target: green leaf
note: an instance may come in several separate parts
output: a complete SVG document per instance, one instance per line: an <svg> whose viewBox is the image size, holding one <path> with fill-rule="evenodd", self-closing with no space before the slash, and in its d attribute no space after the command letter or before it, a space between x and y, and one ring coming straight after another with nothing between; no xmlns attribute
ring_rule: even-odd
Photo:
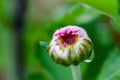
<svg viewBox="0 0 120 80"><path fill-rule="evenodd" d="M6 80L14 80L15 79L16 80L16 78L15 74L16 76L15 71L15 63L14 65L15 62L14 51L15 53L14 49L15 47L14 46L15 44L14 43L13 34L9 28L6 28L9 26L5 26L0 23L0 72L1 74L3 71L3 75L4 75Z"/></svg>
<svg viewBox="0 0 120 80"><path fill-rule="evenodd" d="M112 16L118 16L118 4L116 0L75 0L77 1L88 5L91 6L96 9L107 15Z"/></svg>
<svg viewBox="0 0 120 80"><path fill-rule="evenodd" d="M100 13L92 8L91 8L88 6L84 6L84 10L83 10L82 14L80 14L77 18L76 23L79 24L86 24L91 22L100 16Z"/></svg>
<svg viewBox="0 0 120 80"><path fill-rule="evenodd" d="M14 6L15 1L11 0L0 0L0 22L4 24L4 25L8 25L7 26L13 22L13 19L11 19L15 16L13 14L14 12L14 8L15 4Z"/></svg>
<svg viewBox="0 0 120 80"><path fill-rule="evenodd" d="M119 80L120 78L120 67L119 69L120 65L120 57L119 52L117 48L115 48L109 55L108 57L104 63L102 68L98 76L97 80Z"/></svg>
<svg viewBox="0 0 120 80"><path fill-rule="evenodd" d="M48 42L41 41L39 42L42 47L46 50L48 49L48 44L49 46Z"/></svg>
<svg viewBox="0 0 120 80"><path fill-rule="evenodd" d="M114 20L114 24L117 24L113 26L115 27L112 28L114 28L118 31L120 32L120 16L119 15L120 9L119 5L120 1L118 0L74 0L81 3L82 4L86 4L94 8L104 14L108 16L113 20Z"/></svg>

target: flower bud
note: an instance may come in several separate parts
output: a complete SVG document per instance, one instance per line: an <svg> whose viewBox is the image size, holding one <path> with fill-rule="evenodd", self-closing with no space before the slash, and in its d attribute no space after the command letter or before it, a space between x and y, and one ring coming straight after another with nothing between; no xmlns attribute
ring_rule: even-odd
<svg viewBox="0 0 120 80"><path fill-rule="evenodd" d="M49 45L49 54L52 59L56 62L60 64L63 64L64 66L68 66L72 64L75 65L77 65L84 60L90 57L92 50L93 46L91 41L86 32L84 29L76 26L66 26L68 27L61 28L55 31L55 33L54 33L51 41Z"/></svg>

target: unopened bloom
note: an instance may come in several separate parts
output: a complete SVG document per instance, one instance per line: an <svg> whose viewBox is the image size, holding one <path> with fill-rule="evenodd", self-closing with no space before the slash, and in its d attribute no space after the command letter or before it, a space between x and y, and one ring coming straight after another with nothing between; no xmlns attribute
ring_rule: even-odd
<svg viewBox="0 0 120 80"><path fill-rule="evenodd" d="M66 26L68 27L64 27L57 30L55 32L53 35L52 39L49 45L49 54L54 61L60 64L63 64L64 66L68 66L72 64L75 65L77 65L84 60L90 57L92 50L93 46L91 41L86 32L84 29L76 26Z"/></svg>

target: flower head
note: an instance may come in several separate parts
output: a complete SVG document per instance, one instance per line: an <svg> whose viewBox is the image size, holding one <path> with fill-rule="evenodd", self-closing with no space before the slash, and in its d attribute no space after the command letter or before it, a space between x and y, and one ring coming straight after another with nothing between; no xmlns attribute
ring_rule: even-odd
<svg viewBox="0 0 120 80"><path fill-rule="evenodd" d="M57 30L55 32L53 35L53 37L49 45L49 54L55 62L62 64L65 66L68 66L72 64L75 65L77 65L84 60L88 58L89 58L90 54L91 56L92 47L92 43L90 39L87 35L87 34L84 29L76 26L66 26L68 27L64 27Z"/></svg>

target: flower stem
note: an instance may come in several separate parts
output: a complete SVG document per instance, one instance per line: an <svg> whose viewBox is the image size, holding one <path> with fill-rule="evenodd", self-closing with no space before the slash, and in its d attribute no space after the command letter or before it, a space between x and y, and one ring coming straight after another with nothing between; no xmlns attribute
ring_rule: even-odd
<svg viewBox="0 0 120 80"><path fill-rule="evenodd" d="M71 65L71 69L73 78L73 80L82 80L82 77L80 71L81 73L79 65L77 66Z"/></svg>

